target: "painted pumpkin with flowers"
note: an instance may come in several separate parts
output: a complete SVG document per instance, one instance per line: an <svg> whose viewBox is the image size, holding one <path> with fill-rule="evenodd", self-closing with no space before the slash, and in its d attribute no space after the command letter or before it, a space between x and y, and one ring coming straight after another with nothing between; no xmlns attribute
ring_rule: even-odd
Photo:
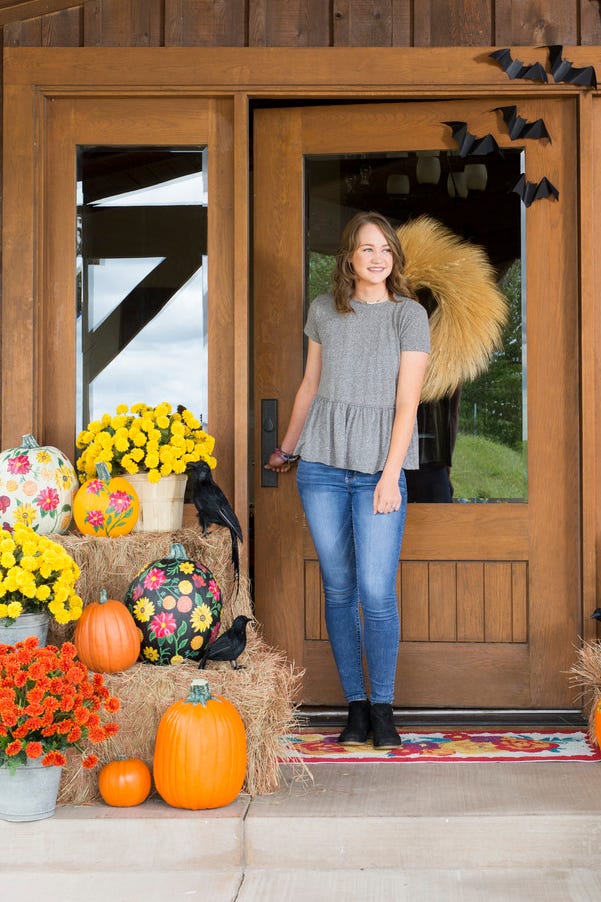
<svg viewBox="0 0 601 902"><path fill-rule="evenodd" d="M96 466L96 478L87 480L76 493L73 506L73 515L79 531L84 535L111 537L115 538L130 533L136 524L139 513L139 502L137 494L131 483L121 476L111 477L105 462L99 462Z"/></svg>
<svg viewBox="0 0 601 902"><path fill-rule="evenodd" d="M130 585L125 596L125 603L131 612L141 635L140 659L147 663L159 665L178 665L186 659L199 661L206 645L216 637L219 631L222 603L221 592L210 570L201 563L190 559L182 545L178 543L171 546L169 556L155 561L143 568Z"/></svg>
<svg viewBox="0 0 601 902"><path fill-rule="evenodd" d="M74 467L63 452L52 446L40 446L33 435L24 435L20 446L4 450L0 454L0 526L10 531L17 525L27 526L44 535L65 534L71 524L73 500L78 487L78 480Z"/></svg>

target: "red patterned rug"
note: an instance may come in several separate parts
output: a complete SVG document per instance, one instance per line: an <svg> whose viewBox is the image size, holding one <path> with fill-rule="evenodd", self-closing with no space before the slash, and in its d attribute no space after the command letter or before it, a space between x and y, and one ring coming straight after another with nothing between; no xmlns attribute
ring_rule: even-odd
<svg viewBox="0 0 601 902"><path fill-rule="evenodd" d="M337 743L338 729L317 731L307 728L286 737L292 748L290 754L282 757L283 761L300 758L306 763L430 762L456 762L601 761L601 750L590 742L585 730L571 728L533 731L505 730L475 730L413 731L401 729L402 746L397 749L377 750L369 740L364 746L344 747Z"/></svg>

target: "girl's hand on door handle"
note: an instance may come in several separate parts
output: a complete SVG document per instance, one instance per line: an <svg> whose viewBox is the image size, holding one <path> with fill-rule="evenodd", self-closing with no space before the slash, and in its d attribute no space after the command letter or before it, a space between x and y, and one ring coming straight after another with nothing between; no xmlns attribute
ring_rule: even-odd
<svg viewBox="0 0 601 902"><path fill-rule="evenodd" d="M268 460L264 465L265 469L283 473L288 471L292 468L292 464L297 460L296 456L287 454L279 449L275 449L270 456Z"/></svg>

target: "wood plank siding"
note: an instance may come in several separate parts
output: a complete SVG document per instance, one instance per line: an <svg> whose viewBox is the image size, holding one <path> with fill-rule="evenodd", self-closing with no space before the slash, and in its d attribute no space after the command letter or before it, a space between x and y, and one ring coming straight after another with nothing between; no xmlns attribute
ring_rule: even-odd
<svg viewBox="0 0 601 902"><path fill-rule="evenodd" d="M0 2L0 24L3 28L5 46L159 46L356 47L532 45L558 42L567 45L601 43L601 14L599 0L219 0L89 0L80 4L69 0L29 0Z"/></svg>

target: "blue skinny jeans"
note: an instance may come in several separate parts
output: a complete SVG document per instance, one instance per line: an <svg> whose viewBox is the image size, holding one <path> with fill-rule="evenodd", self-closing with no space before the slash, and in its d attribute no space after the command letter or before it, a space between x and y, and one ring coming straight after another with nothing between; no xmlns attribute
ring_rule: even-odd
<svg viewBox="0 0 601 902"><path fill-rule="evenodd" d="M363 667L363 652L366 659L372 703L392 703L400 633L396 583L396 577L406 515L407 495L405 475L402 470L399 481L402 503L399 511L385 514L373 514L373 493L382 473L368 474L301 460L297 470L297 487L321 567L325 598L326 624L335 661L347 702L368 698Z"/></svg>

